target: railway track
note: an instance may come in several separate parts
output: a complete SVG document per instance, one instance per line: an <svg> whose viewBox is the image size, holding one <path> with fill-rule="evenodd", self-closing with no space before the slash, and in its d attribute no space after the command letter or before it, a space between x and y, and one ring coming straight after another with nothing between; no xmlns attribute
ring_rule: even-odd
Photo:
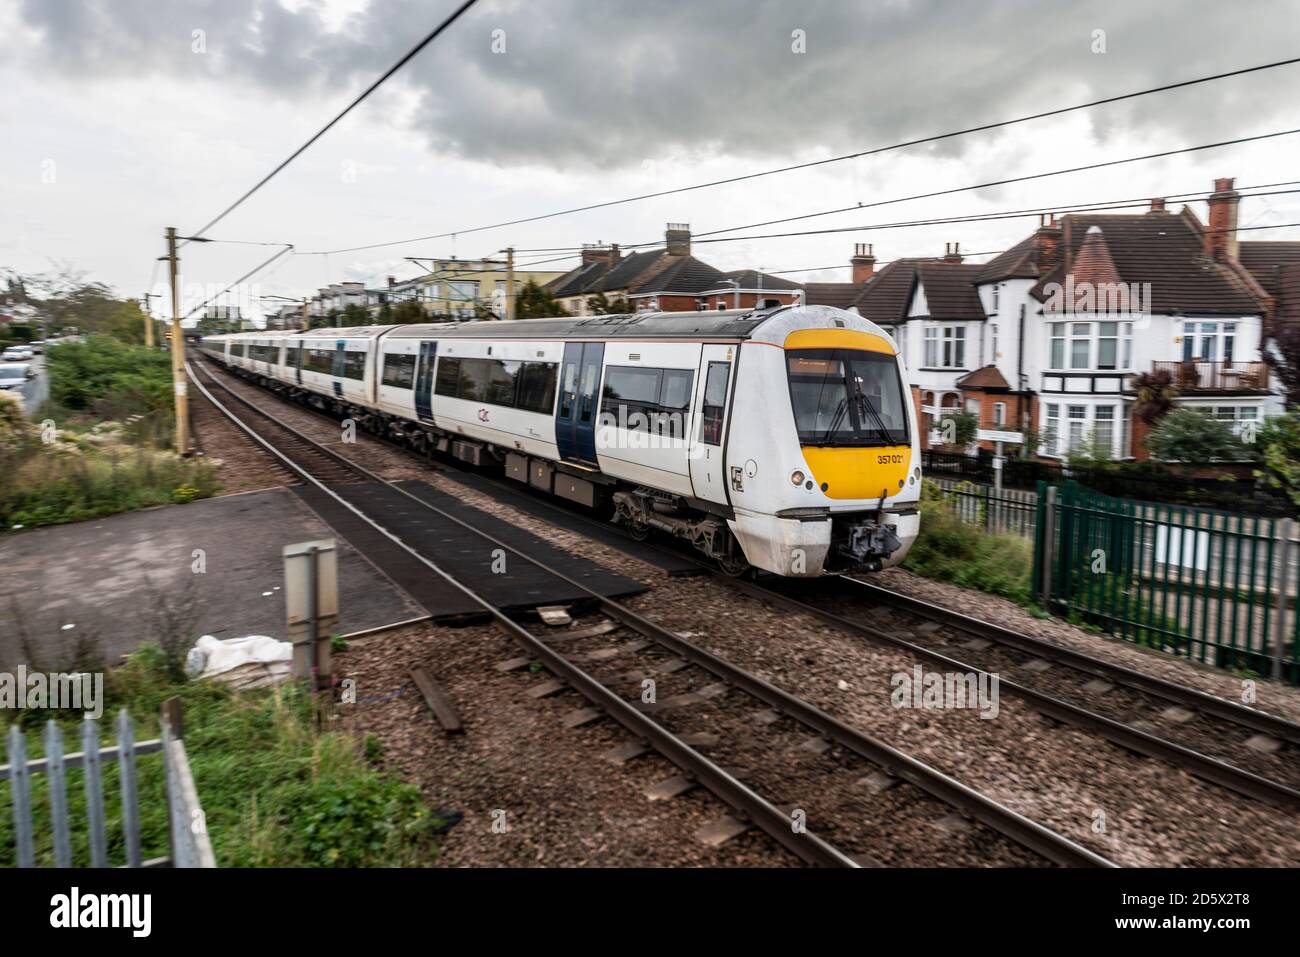
<svg viewBox="0 0 1300 957"><path fill-rule="evenodd" d="M700 784L740 815L736 827L757 826L776 842L809 864L853 867L890 859L907 864L942 863L908 855L908 837L923 832L956 835L974 829L967 837L982 862L1114 867L1107 859L889 745L854 728L615 601L552 569L460 518L434 506L315 441L234 391L204 368L207 379L253 414L254 426L212 395L191 366L187 371L202 394L256 442L303 479L348 508L482 607L524 650L522 665L536 659L558 680L552 691L574 690L594 705L591 716L576 712L573 723L604 714L624 727L635 739L662 755L682 772L680 780L663 782L664 796ZM340 468L349 471L355 480L387 485L421 506L482 536L485 541L539 567L587 595L608 624L604 632L566 643L562 633L539 636L474 592L471 586L411 547L333 491L317 471L335 475ZM672 729L708 709L716 709L727 734ZM831 778L841 783L838 794L857 793L855 801L826 802ZM940 839L937 846L950 852L954 842ZM616 689L631 685L631 701ZM855 785L843 786L846 774L854 775ZM502 665L522 667L520 658ZM594 649L588 639L603 638Z"/></svg>

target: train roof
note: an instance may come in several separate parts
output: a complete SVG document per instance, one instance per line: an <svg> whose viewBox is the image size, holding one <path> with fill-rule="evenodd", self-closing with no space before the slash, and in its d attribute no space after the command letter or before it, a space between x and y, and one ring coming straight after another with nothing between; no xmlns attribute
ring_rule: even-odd
<svg viewBox="0 0 1300 957"><path fill-rule="evenodd" d="M627 315L605 315L583 318L547 318L511 321L477 321L464 323L399 326L390 334L390 338L440 338L615 339L619 338L696 339L702 337L743 340L749 338L755 329L784 307L774 309L685 312L649 312Z"/></svg>

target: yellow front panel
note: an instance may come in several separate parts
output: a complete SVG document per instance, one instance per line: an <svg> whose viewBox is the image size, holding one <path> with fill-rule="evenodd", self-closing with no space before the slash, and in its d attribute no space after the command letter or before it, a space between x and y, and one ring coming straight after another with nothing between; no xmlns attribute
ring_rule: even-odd
<svg viewBox="0 0 1300 957"><path fill-rule="evenodd" d="M824 494L831 499L843 500L879 498L883 489L890 496L897 495L905 485L911 465L911 446L901 445L892 447L844 448L806 446L802 450L812 478L818 486L827 485Z"/></svg>

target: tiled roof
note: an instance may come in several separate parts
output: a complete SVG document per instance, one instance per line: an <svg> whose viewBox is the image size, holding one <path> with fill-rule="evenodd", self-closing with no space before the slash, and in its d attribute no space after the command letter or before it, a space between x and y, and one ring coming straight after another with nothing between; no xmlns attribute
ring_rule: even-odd
<svg viewBox="0 0 1300 957"><path fill-rule="evenodd" d="M1050 283L1064 283L1067 263L1073 264L1092 225L1100 226L1118 275L1123 283L1150 283L1151 300L1145 311L1164 313L1243 315L1262 313L1263 303L1250 291L1249 284L1234 270L1203 255L1202 226L1189 209L1180 214L1153 212L1137 215L1102 215L1070 214L1062 218L1062 241L1067 259L1042 277L1031 293L1041 301L1047 298L1045 287Z"/></svg>
<svg viewBox="0 0 1300 957"><path fill-rule="evenodd" d="M843 309L847 309L855 304L862 289L862 284L848 282L838 283L808 283L803 286L805 294L804 301L810 305L825 305Z"/></svg>
<svg viewBox="0 0 1300 957"><path fill-rule="evenodd" d="M598 281L598 288L592 291L619 292L626 290L637 277L652 267L667 253L661 248L639 252L634 252L624 257Z"/></svg>
<svg viewBox="0 0 1300 957"><path fill-rule="evenodd" d="M1289 265L1300 263L1300 241L1244 241L1239 243L1239 261L1270 294L1277 295L1278 268Z"/></svg>
<svg viewBox="0 0 1300 957"><path fill-rule="evenodd" d="M932 259L898 259L887 264L864 284L856 303L862 316L876 323L893 324L905 320L916 275L917 264L938 262Z"/></svg>
<svg viewBox="0 0 1300 957"><path fill-rule="evenodd" d="M983 265L976 281L980 283L998 282L1014 278L1038 278L1040 273L1038 245L1033 234Z"/></svg>
<svg viewBox="0 0 1300 957"><path fill-rule="evenodd" d="M595 283L610 270L608 264L600 261L585 263L547 283L547 287L556 298L570 297L591 291Z"/></svg>
<svg viewBox="0 0 1300 957"><path fill-rule="evenodd" d="M724 273L690 255L679 256L665 255L651 268L640 274L628 288L629 294L677 293L682 294L695 294L717 286L720 280L726 278Z"/></svg>
<svg viewBox="0 0 1300 957"><path fill-rule="evenodd" d="M956 385L960 388L1003 390L1010 390L1010 385L995 365L987 365L972 371L956 381Z"/></svg>
<svg viewBox="0 0 1300 957"><path fill-rule="evenodd" d="M792 280L750 269L743 269L725 272L725 278L736 281L741 289L787 290L803 288L803 284ZM728 284L724 288L733 288Z"/></svg>
<svg viewBox="0 0 1300 957"><path fill-rule="evenodd" d="M916 267L925 295L929 316L938 319L982 319L986 317L975 283L984 266L979 264L925 263Z"/></svg>

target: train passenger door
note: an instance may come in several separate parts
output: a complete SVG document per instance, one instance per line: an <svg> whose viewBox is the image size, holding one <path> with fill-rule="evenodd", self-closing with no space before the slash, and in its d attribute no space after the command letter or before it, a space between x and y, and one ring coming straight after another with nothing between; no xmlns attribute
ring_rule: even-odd
<svg viewBox="0 0 1300 957"><path fill-rule="evenodd" d="M296 382L299 387L303 384L302 376L303 355L305 347L305 343L300 341L291 347L294 363Z"/></svg>
<svg viewBox="0 0 1300 957"><path fill-rule="evenodd" d="M697 382L694 406L696 410L688 458L692 484L696 498L721 504L728 504L724 454L730 389L732 384L734 346L705 344L702 348L700 372Z"/></svg>
<svg viewBox="0 0 1300 957"><path fill-rule="evenodd" d="M595 465L597 461L595 434L604 346L602 342L571 342L566 344L560 372L559 397L556 419L556 441L561 459Z"/></svg>
<svg viewBox="0 0 1300 957"><path fill-rule="evenodd" d="M437 341L421 342L414 385L416 413L420 421L433 423L431 399L434 378Z"/></svg>

